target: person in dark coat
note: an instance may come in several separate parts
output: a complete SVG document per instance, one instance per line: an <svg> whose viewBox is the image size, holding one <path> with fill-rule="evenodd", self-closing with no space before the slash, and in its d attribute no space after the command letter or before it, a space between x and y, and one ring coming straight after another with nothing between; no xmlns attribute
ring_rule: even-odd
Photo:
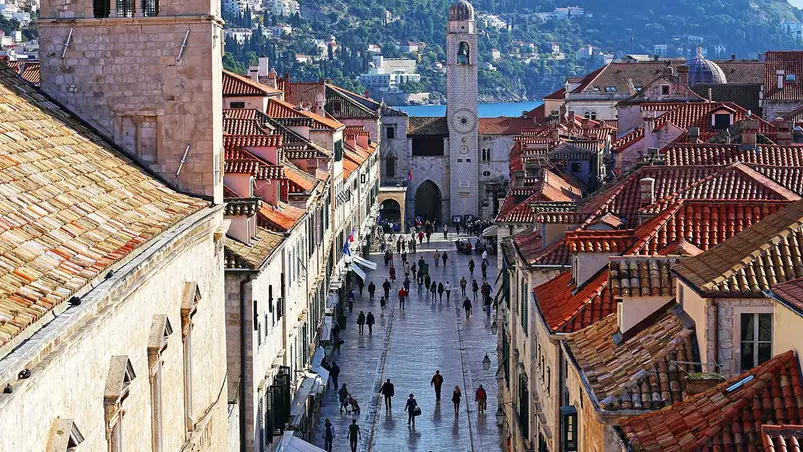
<svg viewBox="0 0 803 452"><path fill-rule="evenodd" d="M479 289L479 288L478 284L476 280L473 280L472 283L472 290L475 302L477 299L477 293Z"/></svg>
<svg viewBox="0 0 803 452"><path fill-rule="evenodd" d="M472 304L469 298L467 296L464 300L463 305L464 308L466 313L466 319L468 319L471 313L472 308Z"/></svg>
<svg viewBox="0 0 803 452"><path fill-rule="evenodd" d="M368 327L370 336L372 333L372 327L375 322L375 318L373 314L369 311L369 312L366 317L366 324Z"/></svg>
<svg viewBox="0 0 803 452"><path fill-rule="evenodd" d="M349 313L350 312L351 313L353 309L353 305L355 300L355 295L353 291L354 290L350 291L347 298L348 298Z"/></svg>
<svg viewBox="0 0 803 452"><path fill-rule="evenodd" d="M349 393L347 389L346 384L344 383L338 392L338 394L340 402L340 412L342 412L344 407L344 405L349 395Z"/></svg>
<svg viewBox="0 0 803 452"><path fill-rule="evenodd" d="M407 276L403 282L403 286L409 293L410 280Z"/></svg>
<svg viewBox="0 0 803 452"><path fill-rule="evenodd" d="M433 302L434 301L436 300L437 285L435 281L433 281L430 287L431 298Z"/></svg>
<svg viewBox="0 0 803 452"><path fill-rule="evenodd" d="M364 330L364 325L366 321L366 317L363 311L360 311L357 319L358 329L359 334L363 334Z"/></svg>
<svg viewBox="0 0 803 452"><path fill-rule="evenodd" d="M444 378L440 375L439 370L437 370L431 379L431 386L434 386L436 398L436 402L440 403L441 394L441 390Z"/></svg>
<svg viewBox="0 0 803 452"><path fill-rule="evenodd" d="M391 264L389 271L389 276L391 281L395 281L396 279L396 273L395 266L394 266Z"/></svg>
<svg viewBox="0 0 803 452"><path fill-rule="evenodd" d="M410 267L412 272L413 277L414 281L416 279L417 267L417 265L414 261Z"/></svg>
<svg viewBox="0 0 803 452"><path fill-rule="evenodd" d="M369 283L368 288L369 296L369 300L372 301L374 300L374 296L376 288L376 287L373 281Z"/></svg>
<svg viewBox="0 0 803 452"><path fill-rule="evenodd" d="M461 277L459 284L461 288L461 296L466 296L466 290L467 282L465 278L466 277Z"/></svg>
<svg viewBox="0 0 803 452"><path fill-rule="evenodd" d="M334 438L334 430L332 425L328 417L325 421L325 427L324 435L325 445L324 449L328 452L332 452L332 442Z"/></svg>
<svg viewBox="0 0 803 452"><path fill-rule="evenodd" d="M482 277L484 279L488 278L487 277L487 268L488 266L487 261L483 260L482 265L481 263Z"/></svg>
<svg viewBox="0 0 803 452"><path fill-rule="evenodd" d="M353 419L348 432L351 450L352 452L356 452L359 438L361 438L361 434L359 426L357 424L357 420Z"/></svg>
<svg viewBox="0 0 803 452"><path fill-rule="evenodd" d="M475 266L475 264L472 257L469 261L468 266L470 273L473 277L473 273Z"/></svg>
<svg viewBox="0 0 803 452"><path fill-rule="evenodd" d="M415 417L413 413L417 406L417 402L414 398L414 394L413 396L412 392L406 402L405 409L408 413L408 425L413 424L411 425L415 426Z"/></svg>
<svg viewBox="0 0 803 452"><path fill-rule="evenodd" d="M362 278L357 278L357 281L360 294L361 298L363 295L363 291L365 284Z"/></svg>
<svg viewBox="0 0 803 452"><path fill-rule="evenodd" d="M455 416L458 416L459 408L462 395L459 386L455 386L455 388L453 392L452 399L451 399L454 405Z"/></svg>
<svg viewBox="0 0 803 452"><path fill-rule="evenodd" d="M384 290L384 293L385 299L388 299L391 286L391 283L386 279L382 286Z"/></svg>
<svg viewBox="0 0 803 452"><path fill-rule="evenodd" d="M338 378L340 374L340 370L339 366L335 363L333 362L332 366L329 372L331 378L333 383L333 390L337 390L338 388Z"/></svg>
<svg viewBox="0 0 803 452"><path fill-rule="evenodd" d="M384 311L386 307L386 298L381 296L380 301L381 314L382 316L384 315Z"/></svg>
<svg viewBox="0 0 803 452"><path fill-rule="evenodd" d="M447 262L448 258L448 254L445 252L444 252L441 257L441 258L443 262L444 267L446 267Z"/></svg>
<svg viewBox="0 0 803 452"><path fill-rule="evenodd" d="M443 285L441 281L439 284L438 282L437 290L439 298L439 301L442 302L443 294L445 290Z"/></svg>
<svg viewBox="0 0 803 452"><path fill-rule="evenodd" d="M394 386L388 378L379 391L384 397L386 411L391 411L392 403L391 399L395 394L395 390Z"/></svg>
<svg viewBox="0 0 803 452"><path fill-rule="evenodd" d="M427 274L424 278L424 285L427 290L428 290L431 285L432 281L429 275Z"/></svg>

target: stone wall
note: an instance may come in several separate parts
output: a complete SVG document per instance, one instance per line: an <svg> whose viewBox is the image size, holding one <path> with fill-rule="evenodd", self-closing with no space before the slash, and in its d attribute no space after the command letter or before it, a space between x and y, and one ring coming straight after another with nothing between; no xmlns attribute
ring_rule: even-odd
<svg viewBox="0 0 803 452"><path fill-rule="evenodd" d="M142 450L151 446L151 387L149 380L148 342L155 315L166 314L173 330L167 339L167 348L161 353L163 450L180 450L185 443L183 348L181 306L186 282L197 282L201 297L192 321L192 408L190 414L197 429L193 437L198 443L194 450L221 451L227 448L225 332L224 328L222 248L215 242L222 220L222 210L185 220L187 229L151 248L141 250L142 261L137 258L119 269L112 277L84 296L80 306L70 308L0 362L0 367L10 366L21 355L37 351L41 359L31 367L32 377L17 383L13 394L0 396L0 425L4 425L4 433L0 437L0 451L45 451L52 421L58 417L72 419L86 438L79 448L94 451L107 449L104 393L112 356L125 355L130 361L136 376L130 384L128 397L123 402L123 450ZM44 345L55 337L59 337L55 345Z"/></svg>
<svg viewBox="0 0 803 452"><path fill-rule="evenodd" d="M42 89L71 111L126 150L129 156L154 171L178 189L222 201L222 113L222 62L221 22L208 14L201 16L64 20L59 17L82 17L81 5L88 4L91 12L91 1L78 4L66 3L58 12L54 3L42 2L42 18L39 22ZM148 128L155 128L154 139L147 139ZM178 177L177 172L189 144L185 162ZM185 5L190 11L193 5Z"/></svg>

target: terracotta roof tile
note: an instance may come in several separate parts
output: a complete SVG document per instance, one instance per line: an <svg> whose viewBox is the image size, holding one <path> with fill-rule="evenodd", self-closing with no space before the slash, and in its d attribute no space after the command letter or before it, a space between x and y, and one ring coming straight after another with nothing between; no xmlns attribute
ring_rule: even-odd
<svg viewBox="0 0 803 452"><path fill-rule="evenodd" d="M407 134L409 136L448 136L448 125L445 117L410 117L409 120Z"/></svg>
<svg viewBox="0 0 803 452"><path fill-rule="evenodd" d="M755 149L743 148L737 144L706 144L683 144L671 145L662 151L667 165L674 166L709 165L721 165L739 162L752 163L762 165L794 167L803 167L803 145L784 146L772 145L758 145Z"/></svg>
<svg viewBox="0 0 803 452"><path fill-rule="evenodd" d="M224 260L225 268L230 269L247 269L254 270L259 269L266 260L281 243L283 239L282 235L271 231L261 227L257 227L256 237L249 246L236 240L226 237L224 251Z"/></svg>
<svg viewBox="0 0 803 452"><path fill-rule="evenodd" d="M296 208L280 201L276 207L263 203L258 214L258 225L265 228L273 231L284 232L289 231L306 212L302 209Z"/></svg>
<svg viewBox="0 0 803 452"><path fill-rule="evenodd" d="M694 451L759 450L763 448L762 426L768 424L803 424L803 392L797 360L793 352L788 351L740 375L709 390L659 411L622 420L620 426L633 448L647 452L655 451L668 452ZM740 386L728 391L730 387L740 382Z"/></svg>
<svg viewBox="0 0 803 452"><path fill-rule="evenodd" d="M774 295L782 300L792 307L798 310L798 312L803 313L803 278L797 278L773 286L771 290Z"/></svg>
<svg viewBox="0 0 803 452"><path fill-rule="evenodd" d="M546 323L553 332L560 333L569 333L580 330L594 324L614 312L616 307L608 285L608 273L605 267L584 285L578 289L572 281L571 271L567 271L547 282L533 289L536 304Z"/></svg>
<svg viewBox="0 0 803 452"><path fill-rule="evenodd" d="M633 297L646 296L674 296L675 290L674 280L670 272L670 267L679 261L679 257L657 257L623 256L621 257L611 257L609 264L610 287L613 296Z"/></svg>
<svg viewBox="0 0 803 452"><path fill-rule="evenodd" d="M282 91L254 81L244 76L223 69L222 86L224 96L277 96L282 94Z"/></svg>
<svg viewBox="0 0 803 452"><path fill-rule="evenodd" d="M113 265L191 214L204 208L207 202L176 193L151 177L126 158L104 145L104 141L67 112L61 110L36 90L7 69L0 72L0 215L0 346L5 344L52 309L104 273Z"/></svg>
<svg viewBox="0 0 803 452"><path fill-rule="evenodd" d="M308 193L317 185L318 181L315 177L302 170L290 162L284 162L284 170L285 176L288 180L290 182L291 192L301 192Z"/></svg>
<svg viewBox="0 0 803 452"><path fill-rule="evenodd" d="M279 134L265 135L259 134L261 135L224 135L224 148L241 147L272 147L277 148L282 146L283 142L283 136Z"/></svg>
<svg viewBox="0 0 803 452"><path fill-rule="evenodd" d="M226 160L224 164L224 169L225 173L234 174L249 174L253 176L258 180L280 180L285 178L283 167L278 165L270 165L258 160L242 159L240 160Z"/></svg>
<svg viewBox="0 0 803 452"><path fill-rule="evenodd" d="M22 79L34 85L39 86L41 82L40 64L38 61L34 62L22 61L7 61L6 64L9 68L19 75Z"/></svg>
<svg viewBox="0 0 803 452"><path fill-rule="evenodd" d="M798 100L803 98L803 79L801 76L803 73L803 52L797 51L769 51L765 53L765 66L764 95L766 100ZM777 71L784 71L784 74L796 75L795 80L789 80L785 78L782 89L778 89L778 80Z"/></svg>
<svg viewBox="0 0 803 452"><path fill-rule="evenodd" d="M693 329L684 327L683 323L671 309L661 314L659 318L620 343L615 343L612 337L618 330L617 316L613 313L603 320L567 336L566 345L575 359L580 372L591 388L602 409L610 411L623 410L656 410L682 400L685 383L684 377L687 365L677 365L676 361L694 361Z"/></svg>
<svg viewBox="0 0 803 452"><path fill-rule="evenodd" d="M765 452L801 452L801 445L803 445L803 425L775 425L763 424L761 428L762 439Z"/></svg>
<svg viewBox="0 0 803 452"><path fill-rule="evenodd" d="M267 113L268 116L277 120L289 120L298 119L310 123L310 127L317 129L322 129L337 130L345 127L341 123L333 119L313 113L309 111L297 108L291 104L277 98L270 98Z"/></svg>
<svg viewBox="0 0 803 452"><path fill-rule="evenodd" d="M239 119L223 118L223 129L225 134L232 135L269 135L270 131L265 127L257 119Z"/></svg>
<svg viewBox="0 0 803 452"><path fill-rule="evenodd" d="M495 118L479 118L478 122L479 134L482 135L518 135L524 128L531 127L535 124L533 119L518 117L499 117Z"/></svg>
<svg viewBox="0 0 803 452"><path fill-rule="evenodd" d="M763 291L768 290L774 285L803 276L803 199L765 218L727 240L698 256L688 259L677 266L675 270L683 279L705 294L725 296L743 296L755 295L762 296Z"/></svg>

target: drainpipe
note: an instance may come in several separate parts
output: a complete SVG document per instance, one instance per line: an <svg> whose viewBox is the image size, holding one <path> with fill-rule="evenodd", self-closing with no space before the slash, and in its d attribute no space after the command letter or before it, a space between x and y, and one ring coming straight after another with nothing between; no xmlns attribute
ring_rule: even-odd
<svg viewBox="0 0 803 452"><path fill-rule="evenodd" d="M713 309L714 325L714 339L715 343L713 353L713 363L718 366L719 371L721 371L721 367L718 362L719 349L718 349L720 337L719 330L719 315L718 302L716 299L712 299L711 301ZM703 370L704 372L707 370Z"/></svg>
<svg viewBox="0 0 803 452"><path fill-rule="evenodd" d="M245 362L246 352L245 341L247 328L252 324L244 321L247 305L245 292L245 288L251 284L252 277L249 273L245 279L240 282L240 371L240 401L239 405L240 429L240 452L246 452L246 430L245 419L246 409L245 405L246 397L246 388L245 384L246 366Z"/></svg>

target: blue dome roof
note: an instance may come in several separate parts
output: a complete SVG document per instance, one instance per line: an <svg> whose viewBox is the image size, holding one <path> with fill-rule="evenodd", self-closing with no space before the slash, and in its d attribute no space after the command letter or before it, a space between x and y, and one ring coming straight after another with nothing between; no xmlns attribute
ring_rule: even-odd
<svg viewBox="0 0 803 452"><path fill-rule="evenodd" d="M451 6L449 10L449 21L459 21L474 20L474 9L472 5L466 0L460 0L460 1Z"/></svg>
<svg viewBox="0 0 803 452"><path fill-rule="evenodd" d="M723 70L713 61L706 59L702 56L702 49L698 48L696 59L691 59L686 63L689 68L689 86L692 87L698 84L727 84L727 79Z"/></svg>

